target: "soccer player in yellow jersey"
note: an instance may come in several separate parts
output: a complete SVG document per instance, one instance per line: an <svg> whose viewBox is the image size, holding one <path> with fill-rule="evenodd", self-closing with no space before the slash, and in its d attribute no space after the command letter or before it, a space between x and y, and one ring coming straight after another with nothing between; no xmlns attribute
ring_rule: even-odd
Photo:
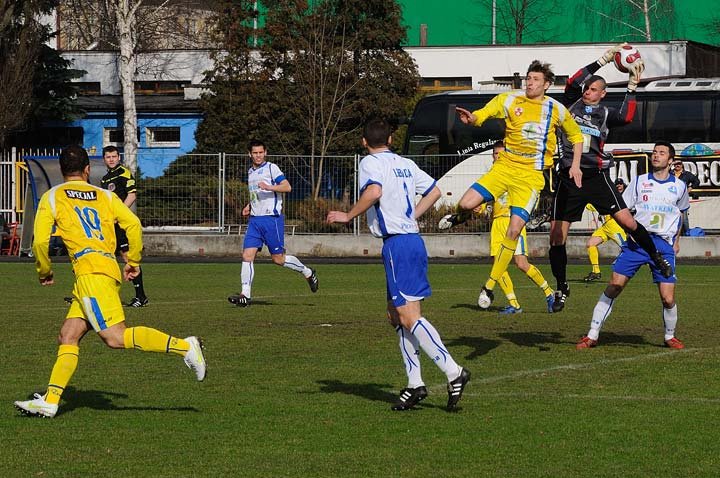
<svg viewBox="0 0 720 478"><path fill-rule="evenodd" d="M47 390L44 395L35 394L35 399L13 403L23 414L47 417L55 417L60 399L78 364L80 340L92 328L110 348L134 348L142 351L172 353L182 356L186 365L195 372L198 381L205 379L206 367L201 341L197 337L177 338L160 331L143 326L125 327L123 309L119 296L121 273L114 255L116 246L115 227L116 222L125 230L129 239L129 248L122 276L127 281L138 275L142 245L141 222L114 193L89 184L90 165L86 151L78 146L70 146L62 151L59 162L65 182L49 190L41 197L35 219L33 248L40 284L47 287L54 284L48 247L50 235L54 226L66 246L73 265L75 280L72 303L58 337L59 347L56 361L51 373Z"/></svg>
<svg viewBox="0 0 720 478"><path fill-rule="evenodd" d="M563 130L574 146L573 153L578 163L582 150L583 138L579 127L561 103L545 95L555 77L549 65L534 60L527 70L525 91L513 91L497 95L482 108L472 112L460 107L456 108L462 123L480 126L489 118L504 118L506 128L505 147L489 172L468 189L458 203L459 210L471 210L483 203L492 201L508 192L511 216L508 228L498 253L495 257L489 278L481 290L478 302L481 308L488 308L493 301L493 288L506 271L516 249L519 236L536 205L540 192L544 186L543 170L551 168L557 147L556 129ZM579 188L581 179L579 167L571 170Z"/></svg>
<svg viewBox="0 0 720 478"><path fill-rule="evenodd" d="M613 218L612 215L599 215L598 220L601 224L593 233L586 243L589 258L592 268L591 272L583 279L587 282L597 281L601 279L601 273L599 265L599 255L598 246L603 243L610 240L614 242L621 248L627 238L625 232ZM623 194L625 187L625 183L621 178L617 178L615 182L615 186L619 194ZM592 212L597 210L589 203L586 208Z"/></svg>
<svg viewBox="0 0 720 478"><path fill-rule="evenodd" d="M484 203L479 210L480 213L487 212L492 215L492 224L490 232L490 253L492 257L497 256L501 249L504 238L509 225L511 213L508 203L508 196L506 192L491 203ZM552 306L554 298L554 291L548 284L540 270L529 262L527 256L527 234L524 226L518 238L518 243L513 255L515 266L523 272L542 290L547 304L548 312L552 314ZM506 296L510 305L500 310L500 314L516 314L523 312L515 294L513 282L506 270L498 282ZM493 145L493 161L496 161L504 146L502 142L498 142Z"/></svg>

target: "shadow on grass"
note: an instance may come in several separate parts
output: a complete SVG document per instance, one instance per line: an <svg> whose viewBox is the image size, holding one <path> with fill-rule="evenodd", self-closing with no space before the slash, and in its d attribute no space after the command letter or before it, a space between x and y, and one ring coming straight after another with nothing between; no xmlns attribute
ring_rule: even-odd
<svg viewBox="0 0 720 478"><path fill-rule="evenodd" d="M84 408L99 410L126 411L170 411L193 412L201 411L194 407L166 407L144 406L118 406L113 403L113 399L124 399L129 398L127 394L95 390L79 390L73 387L67 387L63 395L63 402L59 409L59 414L68 413L77 409Z"/></svg>
<svg viewBox="0 0 720 478"><path fill-rule="evenodd" d="M465 359L471 360L484 355L488 353L492 350L498 347L501 343L500 341L491 339L485 339L478 337L473 337L464 336L445 341L449 347L460 346L469 347L473 349L470 353L465 356Z"/></svg>
<svg viewBox="0 0 720 478"><path fill-rule="evenodd" d="M599 340L599 345L627 345L634 346L643 345L651 345L658 346L658 344L649 342L641 335L629 334L617 334L610 332L601 332Z"/></svg>
<svg viewBox="0 0 720 478"><path fill-rule="evenodd" d="M550 350L549 344L574 344L575 342L569 342L564 339L563 335L557 332L506 332L504 333L500 333L499 336L518 346L536 348L540 351L546 351Z"/></svg>
<svg viewBox="0 0 720 478"><path fill-rule="evenodd" d="M357 396L368 400L382 402L391 405L395 403L397 399L397 395L386 390L393 387L388 384L366 383L346 383L336 380L318 380L317 382L320 386L320 391L324 393L338 393ZM426 408L444 408L439 406L423 402L416 406L415 409Z"/></svg>
<svg viewBox="0 0 720 478"><path fill-rule="evenodd" d="M456 304L450 307L452 309L466 309L475 311L481 314L486 314L494 312L498 312L506 306L491 306L486 309L482 309L476 304Z"/></svg>

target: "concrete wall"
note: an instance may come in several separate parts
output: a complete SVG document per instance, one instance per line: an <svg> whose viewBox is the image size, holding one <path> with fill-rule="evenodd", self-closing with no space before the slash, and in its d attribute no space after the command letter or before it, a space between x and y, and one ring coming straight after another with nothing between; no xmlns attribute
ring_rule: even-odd
<svg viewBox="0 0 720 478"><path fill-rule="evenodd" d="M180 256L241 257L243 236L239 235L202 234L198 235L147 234L144 236L145 254L149 256ZM379 257L381 253L382 241L369 235L296 235L286 237L286 247L288 252L301 256L334 257ZM489 256L489 238L488 234L480 235L433 234L424 236L430 257L445 258L476 258ZM679 257L698 259L720 258L720 237L681 237ZM528 234L530 257L548 258L548 234ZM567 248L569 257L587 258L585 244L588 236L571 236L568 240ZM599 249L602 258L614 258L619 250L614 243L603 243Z"/></svg>

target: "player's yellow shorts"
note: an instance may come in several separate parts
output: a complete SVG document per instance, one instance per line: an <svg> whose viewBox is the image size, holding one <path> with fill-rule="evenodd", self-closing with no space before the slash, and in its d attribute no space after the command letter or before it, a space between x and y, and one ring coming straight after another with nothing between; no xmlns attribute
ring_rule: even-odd
<svg viewBox="0 0 720 478"><path fill-rule="evenodd" d="M626 233L617 223L614 219L609 219L599 228L593 232L592 236L601 238L605 242L611 240L615 242L620 248L626 240Z"/></svg>
<svg viewBox="0 0 720 478"><path fill-rule="evenodd" d="M498 255L501 247L502 242L506 235L510 222L510 218L505 216L501 216L493 219L490 234L490 254L493 258ZM523 255L527 256L527 236L526 229L523 228L518 238L517 246L514 255Z"/></svg>
<svg viewBox="0 0 720 478"><path fill-rule="evenodd" d="M545 184L545 180L542 171L523 168L508 162L496 161L488 173L479 179L471 187L487 200L496 199L506 192L508 193L508 204L511 209L511 214L519 215L527 221L535 208L540 194ZM493 198L488 197L488 192Z"/></svg>
<svg viewBox="0 0 720 478"><path fill-rule="evenodd" d="M99 332L125 320L124 313L120 297L120 283L113 278L102 274L84 274L77 277L73 290L73 301L65 318L81 318L89 322L95 331Z"/></svg>

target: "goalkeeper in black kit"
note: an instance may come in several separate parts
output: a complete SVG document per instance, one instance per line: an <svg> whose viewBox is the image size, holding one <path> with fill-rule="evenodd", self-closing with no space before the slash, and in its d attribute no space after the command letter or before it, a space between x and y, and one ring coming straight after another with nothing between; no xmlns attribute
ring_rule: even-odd
<svg viewBox="0 0 720 478"><path fill-rule="evenodd" d="M614 55L623 48L624 42L608 50L596 61L584 67L569 78L565 90L563 102L581 129L583 136L583 148L581 157L573 162L572 145L560 132L560 159L558 163L558 185L554 195L550 237L550 259L552 272L558 282L552 311L557 312L562 311L570 293L566 275L567 256L565 243L571 223L580 220L586 204L591 204L602 215L611 215L635 242L647 252L663 275L668 278L673 275L672 267L657 250L645 227L636 222L614 185L609 172L614 163L612 155L604 152L603 148L611 127L623 126L632 122L636 107L635 92L645 66L641 60L636 61L630 70L626 96L620 108L608 107L600 104L606 93L606 83L603 77L596 74L599 69L613 60Z"/></svg>

